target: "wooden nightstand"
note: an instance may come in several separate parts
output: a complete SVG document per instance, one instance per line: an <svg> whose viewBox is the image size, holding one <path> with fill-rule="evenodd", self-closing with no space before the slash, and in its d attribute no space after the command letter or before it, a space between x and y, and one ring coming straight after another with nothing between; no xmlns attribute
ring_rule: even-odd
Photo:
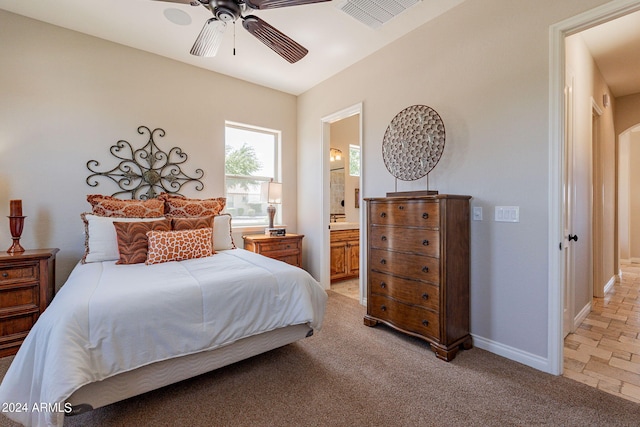
<svg viewBox="0 0 640 427"><path fill-rule="evenodd" d="M55 259L58 249L46 249L29 250L16 254L9 254L5 252L0 252L0 358L15 354L39 316L46 308L53 298L55 289Z"/></svg>
<svg viewBox="0 0 640 427"><path fill-rule="evenodd" d="M298 267L302 267L302 243L303 235L293 234L288 234L283 236L249 235L243 236L245 249L272 258L279 260Z"/></svg>

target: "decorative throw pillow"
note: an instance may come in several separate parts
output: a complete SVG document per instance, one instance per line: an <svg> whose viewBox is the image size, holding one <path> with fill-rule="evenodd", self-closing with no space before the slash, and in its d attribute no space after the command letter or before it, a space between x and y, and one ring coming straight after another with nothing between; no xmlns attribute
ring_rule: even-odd
<svg viewBox="0 0 640 427"><path fill-rule="evenodd" d="M214 224L213 225L214 216L204 216L206 217L184 218L172 218L172 230L184 230L189 229L208 228L212 228Z"/></svg>
<svg viewBox="0 0 640 427"><path fill-rule="evenodd" d="M226 202L226 197L206 199L193 199L182 196L165 193L161 193L157 198L164 201L165 205L164 211L168 217L178 217L189 218L216 215L220 213L224 209Z"/></svg>
<svg viewBox="0 0 640 427"><path fill-rule="evenodd" d="M211 246L212 236L212 228L201 228L196 229L165 231L151 231L147 232L148 240L148 253L146 261L146 265L173 261L178 261L206 257L213 255Z"/></svg>
<svg viewBox="0 0 640 427"><path fill-rule="evenodd" d="M148 244L147 232L152 230L167 231L171 230L171 219L164 219L164 220L145 222L114 222L118 245L119 255L119 259L115 264L133 264L145 262L147 258Z"/></svg>
<svg viewBox="0 0 640 427"><path fill-rule="evenodd" d="M85 253L80 263L86 263L118 260L120 256L118 248L118 243L115 229L114 222L133 222L156 221L163 218L128 218L106 217L99 216L88 213L82 213L81 217L83 221L85 230Z"/></svg>
<svg viewBox="0 0 640 427"><path fill-rule="evenodd" d="M156 218L164 216L164 201L159 199L139 200L125 200L110 196L94 194L87 196L87 201L92 205L92 214L107 217L134 218Z"/></svg>
<svg viewBox="0 0 640 427"><path fill-rule="evenodd" d="M233 249L236 249L233 239L232 234L231 221L233 217L229 214L222 214L214 216L213 239L214 251Z"/></svg>

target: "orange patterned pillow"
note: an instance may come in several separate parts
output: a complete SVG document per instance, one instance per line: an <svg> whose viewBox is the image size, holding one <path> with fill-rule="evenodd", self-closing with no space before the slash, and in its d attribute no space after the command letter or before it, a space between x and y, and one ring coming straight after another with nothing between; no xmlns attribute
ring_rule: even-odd
<svg viewBox="0 0 640 427"><path fill-rule="evenodd" d="M206 199L193 199L182 196L165 193L162 193L157 197L165 202L165 212L168 217L175 217L190 218L216 215L224 209L226 202L226 197Z"/></svg>
<svg viewBox="0 0 640 427"><path fill-rule="evenodd" d="M110 196L95 194L87 196L87 201L92 205L92 213L99 216L108 217L135 218L147 218L160 217L164 216L164 201L159 199L139 200L125 200Z"/></svg>
<svg viewBox="0 0 640 427"><path fill-rule="evenodd" d="M151 230L160 230L169 231L171 228L171 219L164 219L164 220L145 222L113 222L116 232L119 255L119 259L115 264L133 264L145 262L147 258L148 244L147 233Z"/></svg>
<svg viewBox="0 0 640 427"><path fill-rule="evenodd" d="M172 230L184 230L188 229L209 228L213 228L213 224L214 216L204 216L206 217L184 218L172 218Z"/></svg>
<svg viewBox="0 0 640 427"><path fill-rule="evenodd" d="M201 228L175 231L151 231L147 232L148 242L148 253L146 261L146 265L174 261L178 261L197 258L207 257L212 255L212 228Z"/></svg>

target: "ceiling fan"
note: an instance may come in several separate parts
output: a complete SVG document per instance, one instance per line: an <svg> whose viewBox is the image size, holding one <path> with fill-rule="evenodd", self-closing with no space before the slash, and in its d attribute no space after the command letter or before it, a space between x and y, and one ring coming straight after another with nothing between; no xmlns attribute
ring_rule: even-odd
<svg viewBox="0 0 640 427"><path fill-rule="evenodd" d="M268 47L291 63L297 62L307 54L308 50L298 43L260 18L254 15L243 15L247 11L277 8L323 2L328 0L157 0L168 2L186 4L193 6L204 6L213 13L213 17L206 21L190 52L192 55L210 57L215 56L222 42L222 36L228 23L235 23L238 19L242 19L242 24L245 29Z"/></svg>

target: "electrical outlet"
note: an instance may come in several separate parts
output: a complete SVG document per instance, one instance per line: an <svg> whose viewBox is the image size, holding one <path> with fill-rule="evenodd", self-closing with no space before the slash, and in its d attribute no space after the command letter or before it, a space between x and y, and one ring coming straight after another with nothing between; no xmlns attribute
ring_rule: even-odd
<svg viewBox="0 0 640 427"><path fill-rule="evenodd" d="M473 217L472 217L474 221L482 221L483 219L483 212L482 207L481 207L475 206L477 207L473 207Z"/></svg>

